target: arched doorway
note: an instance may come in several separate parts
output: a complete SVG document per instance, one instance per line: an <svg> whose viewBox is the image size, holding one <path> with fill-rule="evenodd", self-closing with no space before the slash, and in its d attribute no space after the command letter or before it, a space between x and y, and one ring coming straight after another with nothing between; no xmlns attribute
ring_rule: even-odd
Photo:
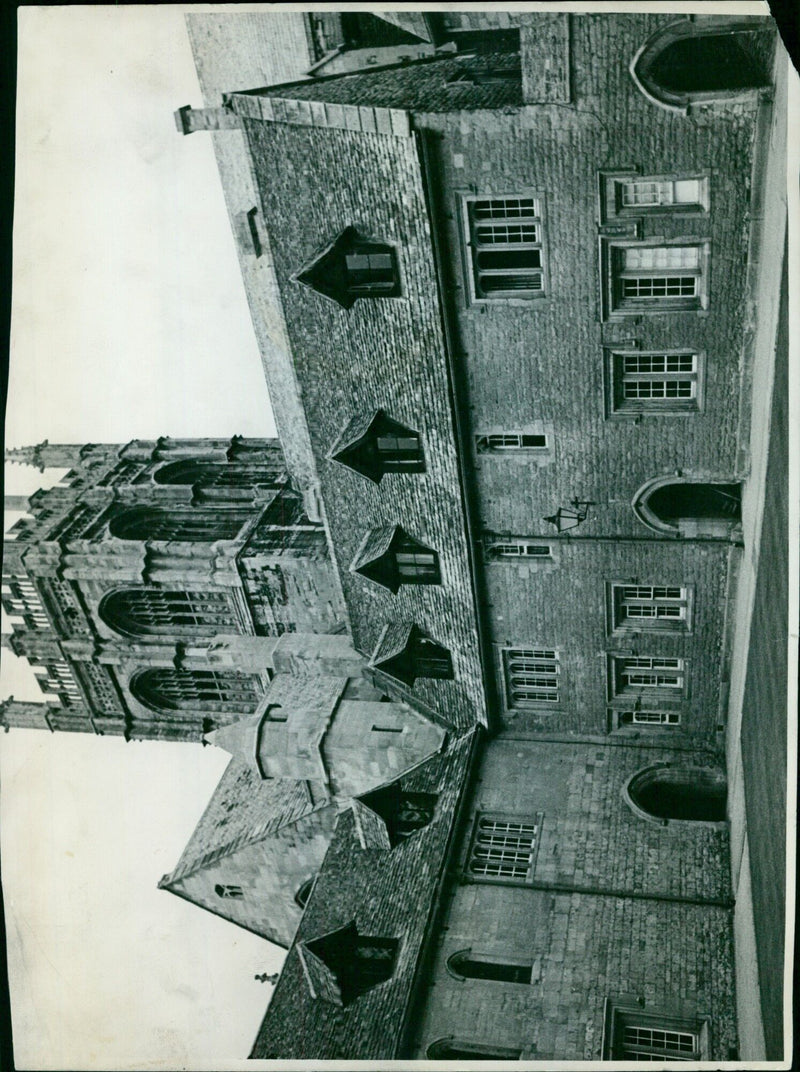
<svg viewBox="0 0 800 1072"><path fill-rule="evenodd" d="M666 825L670 823L724 823L726 819L727 785L724 774L707 768L691 767L672 767L668 765L656 765L637 772L627 782L623 792L626 802L639 817Z"/></svg>
<svg viewBox="0 0 800 1072"><path fill-rule="evenodd" d="M736 99L769 85L770 72L766 70L760 43L762 35L770 32L760 19L735 19L720 17L695 20L683 19L664 27L651 37L635 56L630 68L633 79L648 99L663 107L686 112L691 104Z"/></svg>
<svg viewBox="0 0 800 1072"><path fill-rule="evenodd" d="M741 520L741 486L738 482L692 480L683 478L667 477L648 482L635 496L632 505L637 517L650 528L663 534L691 537L701 536L727 538L739 527Z"/></svg>

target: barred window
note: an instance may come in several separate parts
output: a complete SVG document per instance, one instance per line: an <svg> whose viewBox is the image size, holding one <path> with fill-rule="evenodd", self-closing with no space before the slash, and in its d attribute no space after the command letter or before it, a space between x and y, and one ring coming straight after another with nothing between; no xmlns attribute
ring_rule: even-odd
<svg viewBox="0 0 800 1072"><path fill-rule="evenodd" d="M465 199L467 238L472 265L471 279L474 300L480 301L501 298L529 298L541 295L544 289L543 240L540 201L532 197L513 196L507 197Z"/></svg>
<svg viewBox="0 0 800 1072"><path fill-rule="evenodd" d="M639 585L616 584L611 586L613 625L615 629L626 628L678 631L684 631L689 627L690 607L689 589L679 586Z"/></svg>
<svg viewBox="0 0 800 1072"><path fill-rule="evenodd" d="M540 825L536 820L520 819L482 814L478 816L475 824L469 856L468 871L471 876L483 880L503 880L517 882L524 882L531 877Z"/></svg>
<svg viewBox="0 0 800 1072"><path fill-rule="evenodd" d="M503 654L507 701L509 707L535 707L541 704L553 704L559 701L559 662L558 653L552 650L519 648L521 649L504 649Z"/></svg>

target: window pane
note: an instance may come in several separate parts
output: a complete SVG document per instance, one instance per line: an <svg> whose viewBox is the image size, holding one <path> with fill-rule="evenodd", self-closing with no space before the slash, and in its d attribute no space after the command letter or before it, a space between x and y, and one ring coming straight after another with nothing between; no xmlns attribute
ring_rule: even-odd
<svg viewBox="0 0 800 1072"><path fill-rule="evenodd" d="M699 268L699 248L695 246L683 247L679 246L649 247L628 247L623 249L623 262L625 270L674 269Z"/></svg>

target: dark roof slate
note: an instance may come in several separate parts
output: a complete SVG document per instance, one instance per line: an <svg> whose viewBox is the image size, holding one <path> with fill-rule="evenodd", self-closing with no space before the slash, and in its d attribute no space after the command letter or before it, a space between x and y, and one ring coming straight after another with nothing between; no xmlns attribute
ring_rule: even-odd
<svg viewBox="0 0 800 1072"><path fill-rule="evenodd" d="M386 624L378 640L370 661L370 666L378 666L402 655L406 650L415 627L413 621L394 621Z"/></svg>
<svg viewBox="0 0 800 1072"><path fill-rule="evenodd" d="M369 657L387 620L411 620L453 653L453 680L417 679L408 696L437 711L445 725L464 728L487 719L448 367L420 153L414 137L246 118L244 126L270 240L290 347L320 478L320 489L357 652ZM290 279L292 273L312 256L326 236L336 235L350 225L367 234L379 235L396 249L402 296L359 301L347 312ZM416 539L439 554L441 585L402 585L396 594L348 570L367 529L395 523L412 530ZM350 442L366 429L379 409L419 434L425 454L425 472L387 473L379 485L328 457L332 443Z"/></svg>
<svg viewBox="0 0 800 1072"><path fill-rule="evenodd" d="M401 842L392 852L362 849L351 811L342 813L298 930L250 1054L252 1058L380 1060L396 1057L401 1045L405 1019L438 887L444 871L458 803L466 785L479 730L472 730L452 742L446 751L430 759L401 779L403 790L438 793L438 806L432 822ZM326 1001L313 998L297 946L326 936L354 922L359 934L401 939L393 978L369 990L343 1008Z"/></svg>
<svg viewBox="0 0 800 1072"><path fill-rule="evenodd" d="M457 58L451 55L420 59L405 63L272 86L249 92L274 99L281 99L426 112L447 112L520 106L522 102L522 77L475 83L468 81L450 83L461 75L483 70L488 63L498 69L516 69L520 59L516 53L501 52L484 54L478 59Z"/></svg>
<svg viewBox="0 0 800 1072"><path fill-rule="evenodd" d="M379 417L381 410L372 410L354 414L348 422L329 450L327 456L332 459L338 454L359 444L369 433L375 420Z"/></svg>
<svg viewBox="0 0 800 1072"><path fill-rule="evenodd" d="M350 566L350 571L354 572L363 566L381 559L390 549L395 536L401 531L399 526L394 524L387 524L370 529L366 534L363 541Z"/></svg>

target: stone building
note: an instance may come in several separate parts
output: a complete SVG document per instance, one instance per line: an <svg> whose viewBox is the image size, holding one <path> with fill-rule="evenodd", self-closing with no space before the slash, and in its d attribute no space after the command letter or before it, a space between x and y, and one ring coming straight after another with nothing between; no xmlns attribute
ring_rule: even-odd
<svg viewBox="0 0 800 1072"><path fill-rule="evenodd" d="M106 473L134 458L142 467L149 534L115 518L125 499L92 482L94 563L142 586L177 582L239 588L250 610L247 626L188 641L135 640L148 667L251 676L253 702L193 714L192 731L232 753L231 763L177 866L161 885L287 947L285 965L250 1056L289 1059L732 1060L739 1054L734 958L734 888L726 803L725 740L736 578L743 547L742 490L748 476L754 301L749 265L759 213L776 35L770 20L704 16L389 12L378 16L190 14L187 21L206 106L176 113L180 132L211 131L285 458L283 484L214 512L232 531L192 545L188 575L160 560L154 463L179 462L170 441L103 454ZM145 718L132 689L130 639L123 654L98 622L97 659L126 668L114 678L131 714L116 715L117 731L141 737ZM272 578L277 501L303 535L292 583ZM236 443L194 449L189 468L236 464ZM189 499L202 528L205 478L169 491L173 514ZM66 576L78 549L60 539L46 561ZM83 598L91 615L103 597L96 584ZM29 576L41 552L17 555Z"/></svg>
<svg viewBox="0 0 800 1072"><path fill-rule="evenodd" d="M278 441L233 439L135 441L125 445L41 446L7 450L6 461L69 469L59 485L33 494L23 505L28 515L15 523L4 546L3 604L15 627L3 642L34 665L44 692L58 699L39 704L3 702L2 725L122 735L129 739L202 740L204 734L253 712L270 681L260 639L296 630L335 632L345 627L345 614L320 521L310 521L301 496L291 488Z"/></svg>

